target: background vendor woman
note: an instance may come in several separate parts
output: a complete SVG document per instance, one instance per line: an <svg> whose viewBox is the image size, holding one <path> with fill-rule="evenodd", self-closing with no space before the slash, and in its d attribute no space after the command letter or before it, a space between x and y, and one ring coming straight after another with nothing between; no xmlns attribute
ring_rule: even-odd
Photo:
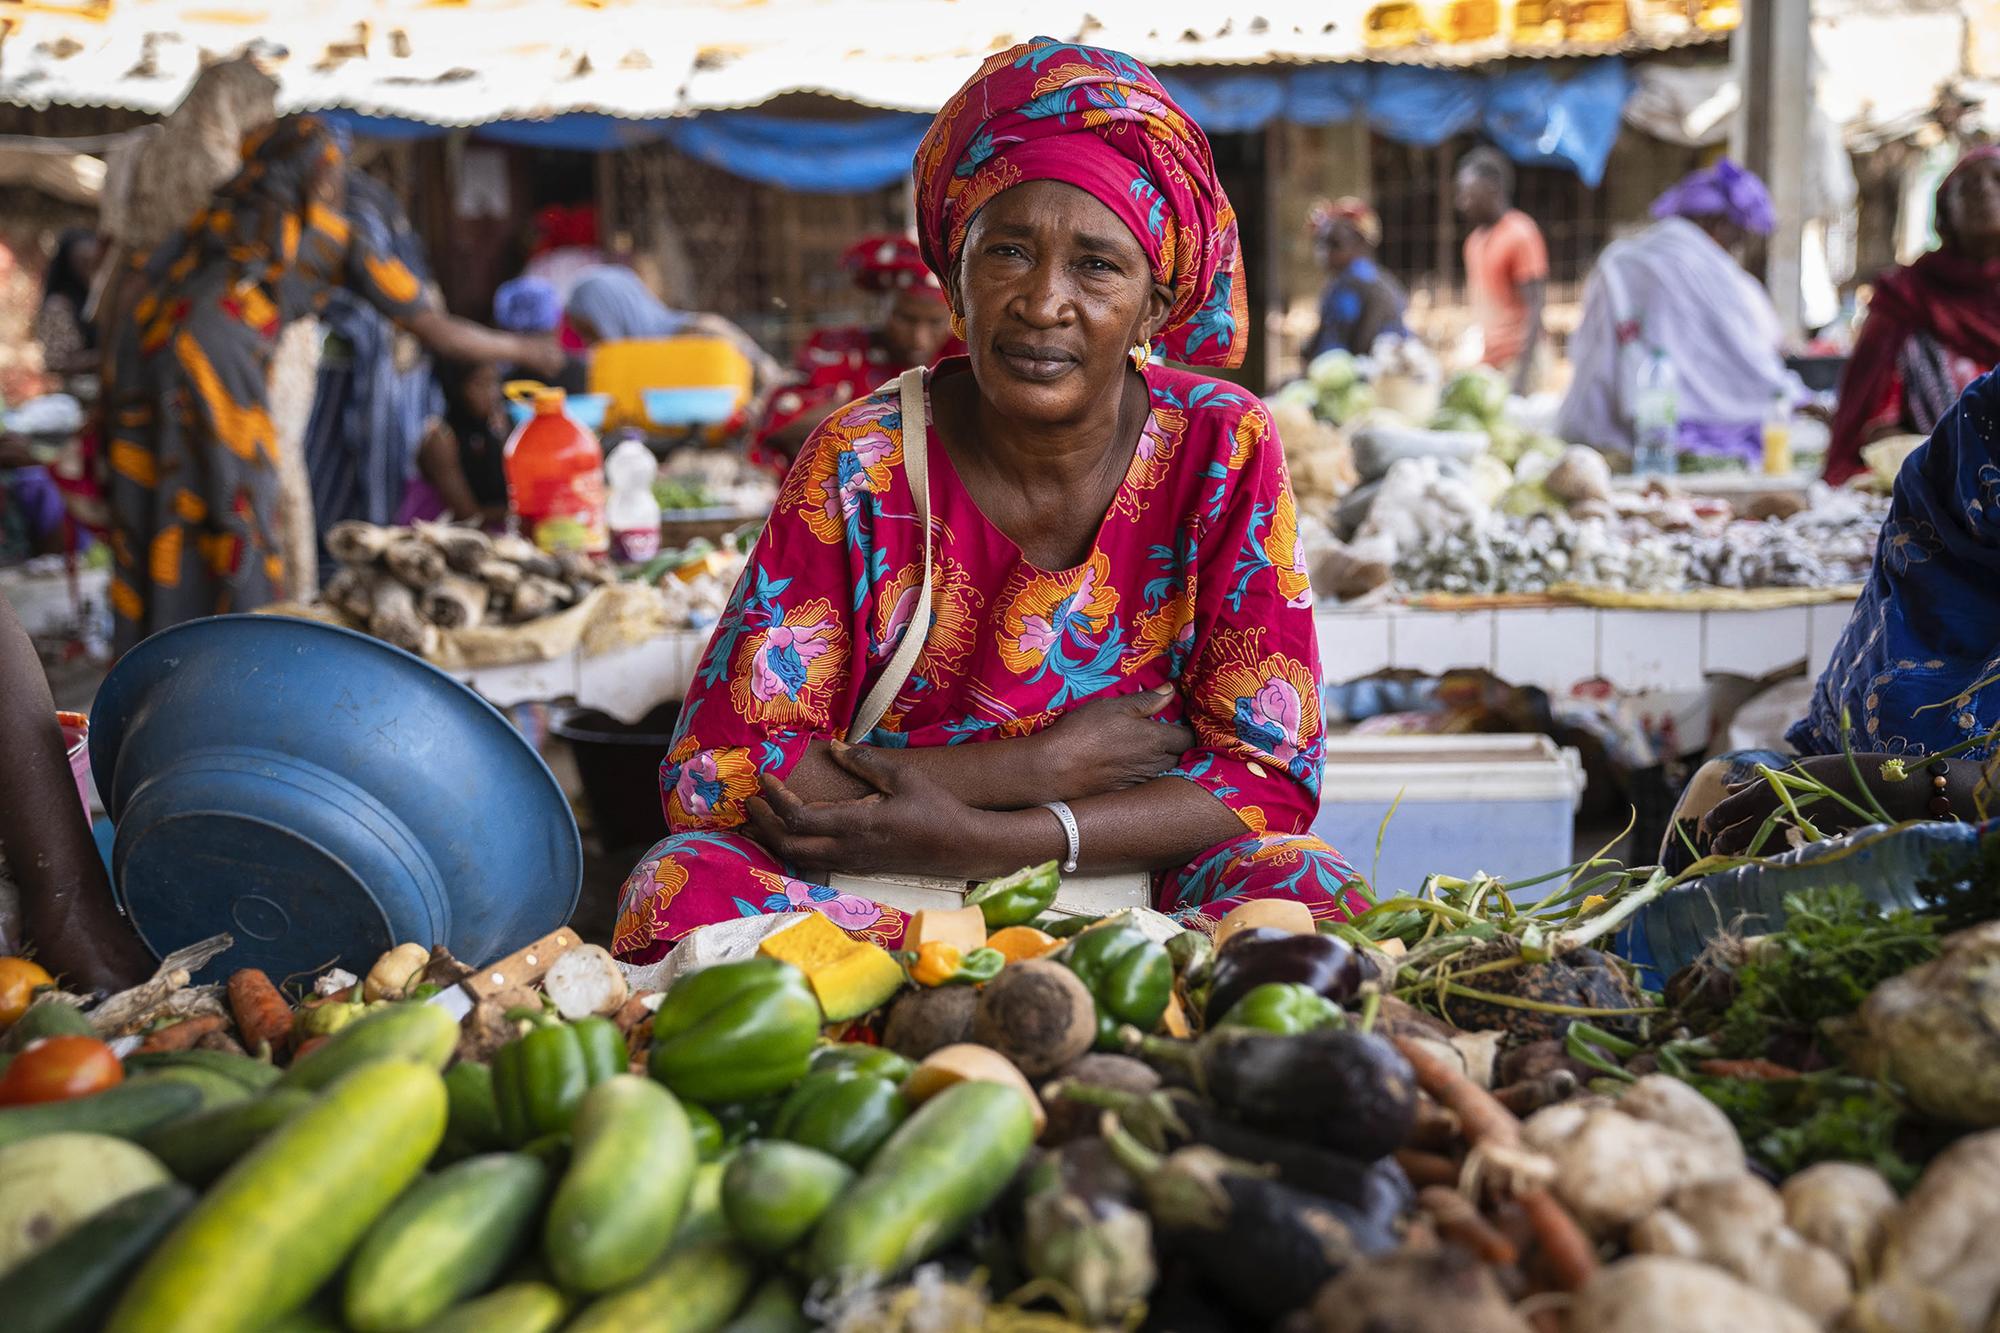
<svg viewBox="0 0 2000 1333"><path fill-rule="evenodd" d="M846 251L841 263L863 291L882 294L886 302L879 328L854 326L817 330L799 352L793 374L794 382L776 392L757 439L763 461L781 472L787 470L811 432L827 414L863 393L871 392L912 366L929 366L943 356L964 354L964 347L950 331L951 314L942 286L913 242L899 234L864 238Z"/></svg>
<svg viewBox="0 0 2000 1333"><path fill-rule="evenodd" d="M1316 641L1281 444L1256 397L1160 360L1230 367L1241 360L1245 295L1236 218L1216 179L1207 140L1142 65L1117 52L1039 40L992 57L931 125L914 165L923 255L942 278L970 353L928 373L933 616L914 670L865 746L838 742L912 621L924 544L904 458L905 422L894 386L840 409L816 431L793 470L700 666L661 776L670 835L635 868L623 891L614 948L630 962L651 962L694 927L739 916L814 907L857 936L893 944L905 929L900 912L826 887L829 873L919 872L971 880L1070 855L1065 822L1044 803L1066 801L1077 826L1080 874L1151 871L1156 906L1203 925L1246 897L1294 897L1324 919L1346 912L1349 866L1307 831L1317 809L1322 757Z"/></svg>

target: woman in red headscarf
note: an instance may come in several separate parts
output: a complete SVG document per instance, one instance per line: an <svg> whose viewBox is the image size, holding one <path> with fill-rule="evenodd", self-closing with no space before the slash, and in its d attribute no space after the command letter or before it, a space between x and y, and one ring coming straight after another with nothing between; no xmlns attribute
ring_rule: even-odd
<svg viewBox="0 0 2000 1333"><path fill-rule="evenodd" d="M915 873L961 884L1052 859L1082 875L1131 874L1158 908L1205 927L1246 897L1293 898L1322 919L1346 914L1353 871L1312 834L1323 757L1316 636L1281 442L1256 396L1162 361L1229 367L1241 362L1245 304L1236 215L1217 181L1207 141L1143 66L1118 52L1038 40L992 57L934 121L914 165L923 258L942 281L967 353L838 409L816 429L793 469L698 669L660 778L671 834L634 869L621 898L614 948L635 964L656 960L694 927L743 915L812 908L863 939L899 942L905 918L840 878Z"/></svg>
<svg viewBox="0 0 2000 1333"><path fill-rule="evenodd" d="M1929 435L1970 382L2000 364L2000 148L1986 147L1967 154L1938 188L1936 214L1940 246L1909 265L1892 268L1878 280L1866 319L1841 381L1825 470L1826 480L1837 485L1865 469L1860 450L1873 439L1894 434Z"/></svg>
<svg viewBox="0 0 2000 1333"><path fill-rule="evenodd" d="M930 366L943 357L963 354L965 349L950 331L950 310L941 284L925 263L915 243L899 234L862 238L843 255L841 263L861 289L887 298L881 327L849 326L815 331L798 354L793 381L774 395L752 455L781 474L788 469L812 431L830 411L884 384L912 366Z"/></svg>

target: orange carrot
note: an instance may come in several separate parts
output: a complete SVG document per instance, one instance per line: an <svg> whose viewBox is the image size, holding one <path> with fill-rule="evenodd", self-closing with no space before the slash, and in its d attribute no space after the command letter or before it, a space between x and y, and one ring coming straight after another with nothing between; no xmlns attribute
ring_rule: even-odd
<svg viewBox="0 0 2000 1333"><path fill-rule="evenodd" d="M1520 1121L1488 1092L1448 1065L1422 1044L1401 1036L1390 1038L1410 1063L1422 1090L1458 1117L1466 1143L1471 1147L1516 1146L1520 1139Z"/></svg>
<svg viewBox="0 0 2000 1333"><path fill-rule="evenodd" d="M329 1036L317 1036L309 1038L298 1046L293 1055L293 1064L330 1040Z"/></svg>
<svg viewBox="0 0 2000 1333"><path fill-rule="evenodd" d="M1461 1174L1461 1166L1450 1158L1434 1153L1408 1148L1395 1151L1394 1157L1414 1186L1421 1187L1434 1185L1441 1186L1454 1186Z"/></svg>
<svg viewBox="0 0 2000 1333"><path fill-rule="evenodd" d="M184 1019L148 1035L137 1050L141 1053L179 1052L189 1050L203 1037L223 1030L226 1021L221 1015L207 1014Z"/></svg>
<svg viewBox="0 0 2000 1333"><path fill-rule="evenodd" d="M1428 1186L1419 1190L1418 1204L1434 1221L1440 1235L1470 1251L1485 1263L1509 1267L1518 1261L1519 1255L1515 1244L1483 1217L1471 1201L1454 1189L1441 1186Z"/></svg>
<svg viewBox="0 0 2000 1333"><path fill-rule="evenodd" d="M259 969L247 968L232 973L227 987L230 1006L245 1049L256 1053L267 1045L274 1056L289 1043L293 1018L291 1009L266 973Z"/></svg>
<svg viewBox="0 0 2000 1333"><path fill-rule="evenodd" d="M1598 1258L1595 1248L1576 1221L1549 1190L1538 1189L1521 1193L1517 1198L1527 1217L1536 1239L1543 1266L1559 1290L1575 1291L1581 1288L1598 1269Z"/></svg>
<svg viewBox="0 0 2000 1333"><path fill-rule="evenodd" d="M1764 1058L1746 1059L1707 1059L1700 1062L1698 1068L1701 1073L1716 1077L1749 1080L1782 1080L1802 1077L1800 1071Z"/></svg>

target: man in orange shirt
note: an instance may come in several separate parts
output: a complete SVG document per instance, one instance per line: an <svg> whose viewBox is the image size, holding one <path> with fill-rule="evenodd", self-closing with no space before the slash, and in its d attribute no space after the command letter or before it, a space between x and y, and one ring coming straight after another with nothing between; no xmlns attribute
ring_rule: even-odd
<svg viewBox="0 0 2000 1333"><path fill-rule="evenodd" d="M1548 264L1546 244L1539 228L1527 214L1512 207L1513 168L1504 155L1489 146L1469 152L1461 161L1456 175L1455 200L1458 212L1474 225L1464 244L1464 262L1473 304L1484 333L1484 362L1511 374L1513 392L1524 395L1531 387L1536 357L1541 339Z"/></svg>

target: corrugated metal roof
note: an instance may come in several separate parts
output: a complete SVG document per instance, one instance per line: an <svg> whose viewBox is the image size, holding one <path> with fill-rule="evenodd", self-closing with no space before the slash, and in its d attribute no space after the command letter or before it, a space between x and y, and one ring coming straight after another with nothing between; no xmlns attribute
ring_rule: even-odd
<svg viewBox="0 0 2000 1333"><path fill-rule="evenodd" d="M175 104L202 64L260 40L276 48L270 59L284 109L344 108L450 126L586 111L643 119L755 106L787 93L813 93L880 108L929 112L956 90L980 56L1040 33L1115 47L1159 66L1302 64L1367 60L1463 66L1511 56L1585 56L1653 51L1723 40L1723 34L1683 29L1629 34L1614 42L1519 45L1502 38L1456 45L1431 42L1374 51L1364 41L1365 0L1264 0L1255 14L1233 14L1214 0L1100 0L1090 7L1034 0L511 0L115 0L80 15L49 3L8 5L0 1L0 100L26 105L102 105L161 113Z"/></svg>

